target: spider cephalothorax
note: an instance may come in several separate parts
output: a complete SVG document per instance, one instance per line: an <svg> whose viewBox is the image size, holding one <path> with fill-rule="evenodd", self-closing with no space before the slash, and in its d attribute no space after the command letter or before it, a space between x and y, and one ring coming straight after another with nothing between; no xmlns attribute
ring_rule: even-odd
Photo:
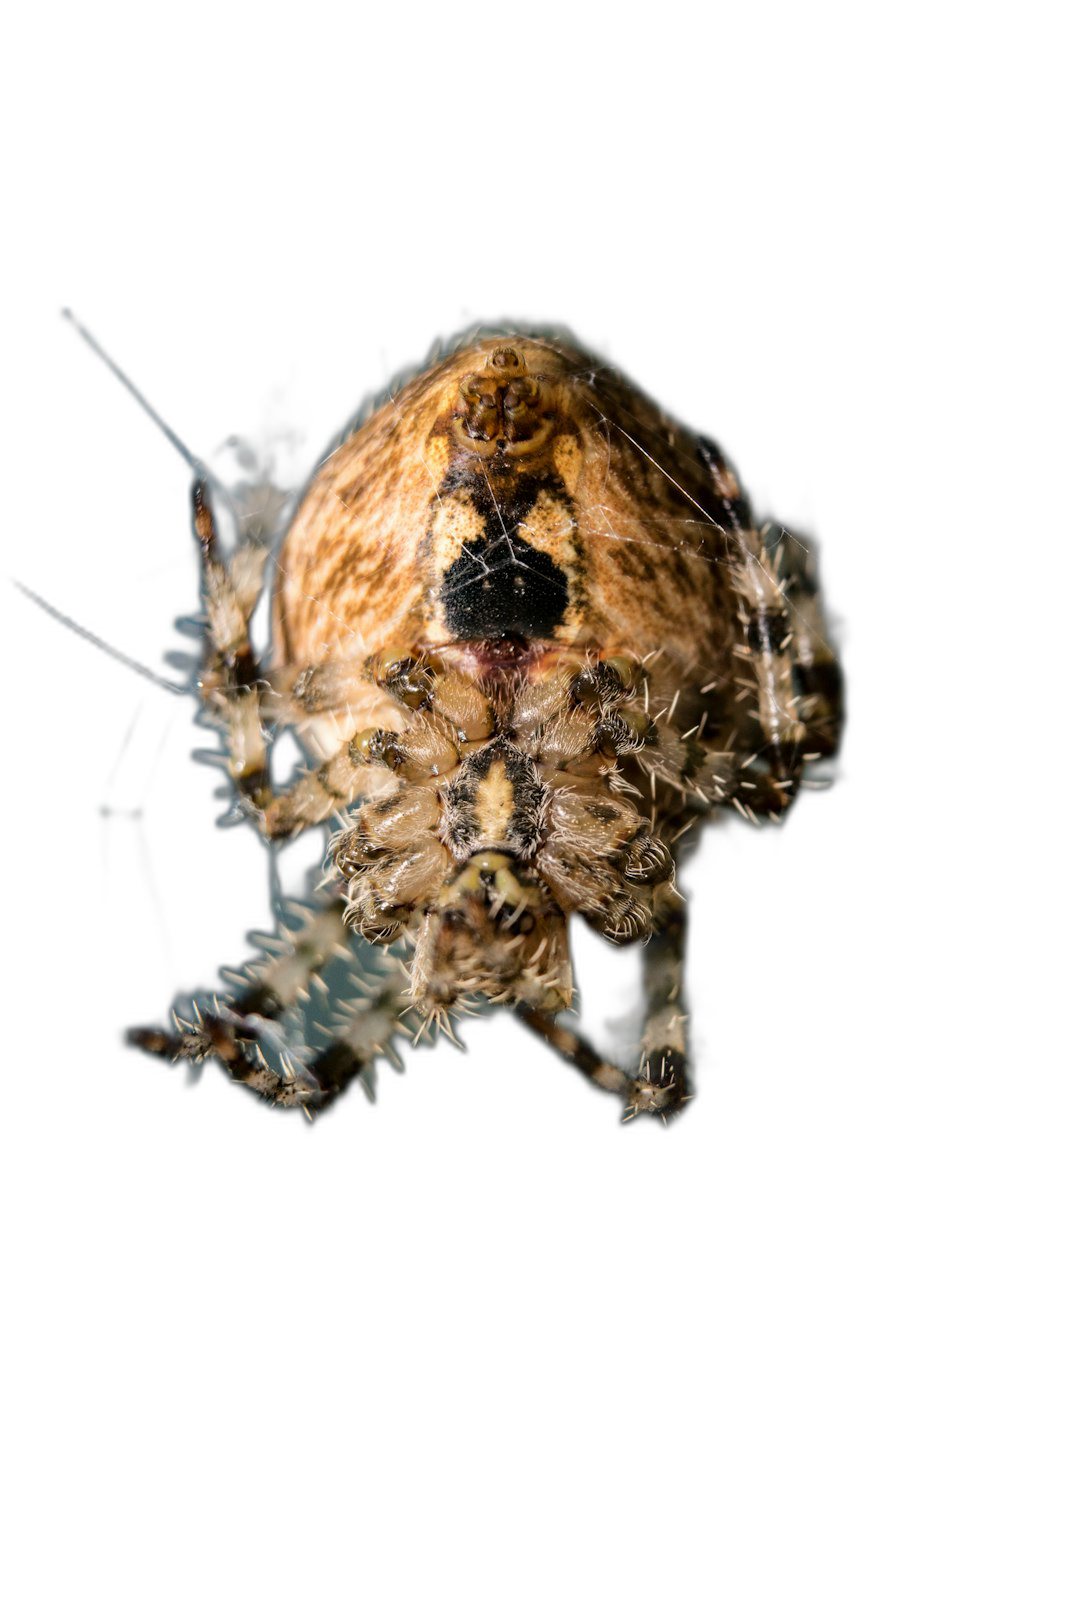
<svg viewBox="0 0 1080 1620"><path fill-rule="evenodd" d="M273 662L263 670L247 639L267 548L250 537L223 559L204 486L196 487L196 532L202 547L209 632L199 687L208 716L226 732L238 798L272 840L337 815L344 822L329 846L330 906L249 976L249 991L173 1036L137 1031L139 1043L171 1056L218 1057L233 1076L276 1100L319 1106L365 1069L395 1020L439 1021L480 999L513 1004L524 1021L603 1086L623 1091L631 1111L670 1112L689 1096L681 986L684 909L674 881L673 846L704 814L728 804L749 819L779 818L795 798L806 763L836 751L841 682L824 630L809 549L776 526L756 526L733 472L713 443L687 433L611 369L560 338L506 335L463 343L387 399L317 469L276 555ZM645 941L646 1005L640 1071L630 1075L601 1059L556 1016L573 998L566 922L576 913L614 942ZM342 1008L335 1042L322 1053L293 1049L276 1069L257 1042L297 1002L306 969L315 974L349 932L394 950L395 971ZM293 726L314 763L282 791L270 783L266 737L281 724Z"/></svg>

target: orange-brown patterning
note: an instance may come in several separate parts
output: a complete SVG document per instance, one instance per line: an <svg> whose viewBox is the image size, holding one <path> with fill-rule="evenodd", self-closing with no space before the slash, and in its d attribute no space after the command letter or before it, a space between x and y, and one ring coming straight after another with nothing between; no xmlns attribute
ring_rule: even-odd
<svg viewBox="0 0 1080 1620"><path fill-rule="evenodd" d="M172 1035L137 1031L139 1044L168 1056L216 1057L233 1077L274 1100L321 1107L369 1065L396 1020L446 1023L450 1012L479 998L512 1005L522 1020L603 1087L622 1092L629 1114L675 1112L690 1096L682 974L685 922L673 864L697 821L724 805L751 819L780 818L795 798L806 764L836 751L840 724L840 677L823 621L809 547L775 525L758 525L717 445L682 428L613 369L565 339L520 333L467 341L394 393L319 466L276 557L273 663L262 670L247 638L266 550L252 539L223 560L204 487L196 488L196 531L202 547L209 630L200 690L209 717L225 731L239 801L274 840L344 813L330 852L335 881L328 908L291 939L290 951L252 969L250 993ZM645 995L640 1064L629 1072L601 1058L557 1016L573 999L566 922L575 913L616 942L645 941ZM282 1038L285 1057L274 1065L257 1042L269 1019L287 1031L305 985L349 934L391 948L387 988L347 1000L333 1043L322 1051ZM269 775L265 728L292 724L314 763L279 790Z"/></svg>
<svg viewBox="0 0 1080 1620"><path fill-rule="evenodd" d="M320 467L301 504L282 551L283 582L276 600L281 660L311 664L369 653L388 643L438 648L459 639L445 581L466 548L479 559L458 591L479 597L503 574L510 594L516 556L535 551L565 580L565 608L552 614L558 592L548 574L525 573L518 618L508 600L504 620L554 645L666 648L701 665L727 655L737 632L726 574L716 564L727 556L723 503L694 437L663 416L615 372L560 342L521 337L483 341L450 356L389 400ZM529 626L530 592L538 602Z"/></svg>

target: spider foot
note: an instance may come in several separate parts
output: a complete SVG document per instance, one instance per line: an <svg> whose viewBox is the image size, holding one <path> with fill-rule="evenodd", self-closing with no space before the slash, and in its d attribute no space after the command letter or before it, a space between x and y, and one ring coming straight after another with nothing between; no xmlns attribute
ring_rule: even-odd
<svg viewBox="0 0 1080 1620"><path fill-rule="evenodd" d="M652 1114L665 1123L681 1111L693 1098L686 1055L670 1046L644 1053L638 1075L629 1085L624 1123L645 1113Z"/></svg>
<svg viewBox="0 0 1080 1620"><path fill-rule="evenodd" d="M310 1109L319 1107L325 1099L320 1088L311 1076L284 1057L280 1071L268 1065L256 1043L256 1033L237 1019L198 1013L194 1021L177 1020L176 1034L155 1028L134 1028L127 1031L127 1042L149 1053L175 1062L185 1060L198 1065L213 1057L234 1081L247 1086L273 1105Z"/></svg>

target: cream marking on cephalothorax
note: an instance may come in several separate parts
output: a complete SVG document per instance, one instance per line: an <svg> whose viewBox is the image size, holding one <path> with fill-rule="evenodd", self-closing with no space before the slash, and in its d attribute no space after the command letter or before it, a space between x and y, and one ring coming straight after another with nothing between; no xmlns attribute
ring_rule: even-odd
<svg viewBox="0 0 1080 1620"><path fill-rule="evenodd" d="M486 846L508 841L510 822L515 806L514 788L507 771L505 760L500 756L495 756L485 776L477 784L474 801L474 809L478 841Z"/></svg>

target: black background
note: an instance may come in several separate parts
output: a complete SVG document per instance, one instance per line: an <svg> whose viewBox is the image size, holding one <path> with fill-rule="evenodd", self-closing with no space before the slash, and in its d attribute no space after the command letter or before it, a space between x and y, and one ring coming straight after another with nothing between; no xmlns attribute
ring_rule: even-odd
<svg viewBox="0 0 1080 1620"><path fill-rule="evenodd" d="M29 517L19 531L10 574L113 648L169 677L161 653L181 643L172 621L198 604L186 466L59 315L69 305L197 456L233 439L292 436L285 461L298 482L361 402L425 356L434 341L491 318L565 325L681 417L721 441L759 509L818 546L847 676L848 723L836 787L800 802L780 834L717 828L688 875L697 1098L677 1127L630 1124L506 1018L465 1025L466 1054L444 1045L409 1055L404 1075L382 1066L374 1109L357 1090L315 1127L260 1108L210 1070L195 1084L120 1047L122 1025L161 1019L178 990L212 986L219 966L244 961L246 933L269 923L264 856L249 832L216 829L218 776L190 756L215 742L194 727L189 700L170 697L13 594L16 646L12 807L29 829L15 873L23 1001L10 1082L32 1090L33 1118L80 1184L188 1204L240 1186L288 1187L290 1200L418 1210L477 1189L512 1213L594 1183L669 1215L692 1190L748 1221L876 1173L889 1131L895 1078L882 1070L882 1045L902 1013L891 934L892 857L880 762L892 737L879 681L896 643L883 612L896 558L886 533L897 499L895 477L894 302L880 242L851 196L832 194L807 175L787 197L765 191L753 213L693 180L678 198L598 193L550 214L529 214L528 197L489 203L481 192L433 212L405 185L308 214L177 193L151 212L135 185L91 184L53 228L31 310L32 379L26 384ZM582 963L586 991L623 972L623 960L594 947Z"/></svg>

